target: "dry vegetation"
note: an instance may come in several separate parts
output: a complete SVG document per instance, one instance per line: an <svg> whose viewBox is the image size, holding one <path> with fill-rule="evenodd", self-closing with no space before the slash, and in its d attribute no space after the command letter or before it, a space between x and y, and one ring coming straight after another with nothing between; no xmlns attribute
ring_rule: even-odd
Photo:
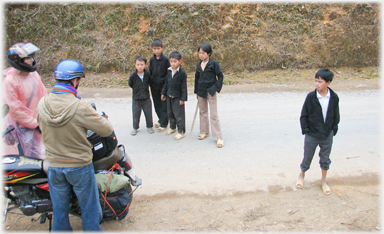
<svg viewBox="0 0 384 234"><path fill-rule="evenodd" d="M207 41L213 46L214 52L212 58L219 61L228 79L232 77L237 78L226 83L238 82L239 77L247 77L250 73L275 69L292 70L326 67L374 67L379 65L379 3L244 3L238 4L220 3L88 3L25 4L5 3L6 48L18 41L30 41L42 48L37 54L40 74L44 77L44 82L48 83L57 62L68 57L81 61L88 74L118 74L123 77L133 71L133 58L139 54L151 58L150 42L155 38L161 38L165 45L165 55L177 49L183 54L184 62L183 66L188 73L193 73L198 59L196 51L199 44ZM108 85L126 85L117 79Z"/></svg>

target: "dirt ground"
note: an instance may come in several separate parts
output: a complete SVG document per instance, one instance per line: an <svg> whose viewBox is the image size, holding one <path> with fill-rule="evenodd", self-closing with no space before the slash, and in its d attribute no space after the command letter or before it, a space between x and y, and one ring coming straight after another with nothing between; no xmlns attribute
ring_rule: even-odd
<svg viewBox="0 0 384 234"><path fill-rule="evenodd" d="M118 231L133 232L252 232L342 232L346 231L353 232L362 231L377 232L381 231L380 218L380 187L378 175L367 175L362 178L342 178L338 181L329 181L333 192L330 196L324 196L321 192L319 183L307 185L301 190L289 190L283 191L281 187L271 188L269 192L262 192L258 191L241 194L233 194L225 196L201 196L197 194L160 194L153 196L135 196L127 217L121 221L109 221L101 224L103 232L114 232ZM48 231L48 223L42 224L35 222L31 223L31 217L22 216L18 210L9 214L5 226L6 230L22 232L27 231ZM81 219L71 216L70 220L74 230L81 231Z"/></svg>
<svg viewBox="0 0 384 234"><path fill-rule="evenodd" d="M191 192L181 194L173 191L154 195L135 195L128 216L121 221L110 221L102 223L101 227L104 232L227 232L381 232L380 207L380 175L375 173L367 174L361 176L338 178L333 178L328 181L333 193L329 196L321 194L320 181L306 184L303 189L284 188L280 186L270 186L268 191L238 192L232 192L226 195L203 195ZM38 218L37 214L32 217L23 216L18 209L8 214L4 227L5 231L20 232L35 232L39 231L48 232L48 223L31 222L31 218ZM294 86L267 84L248 84L227 86L223 92L268 92L312 90L312 83L303 83ZM380 79L352 79L347 82L333 83L333 89L346 91L375 90L380 89ZM130 95L130 90L126 88L101 89L97 88L84 88L78 93L84 97L96 96L103 97L124 97ZM71 217L71 223L74 230L81 231L81 218Z"/></svg>

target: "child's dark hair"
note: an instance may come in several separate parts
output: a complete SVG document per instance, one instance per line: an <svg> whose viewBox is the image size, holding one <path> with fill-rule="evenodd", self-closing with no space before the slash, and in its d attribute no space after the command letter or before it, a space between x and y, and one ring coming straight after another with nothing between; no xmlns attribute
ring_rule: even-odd
<svg viewBox="0 0 384 234"><path fill-rule="evenodd" d="M175 51L173 52L169 55L169 58L174 58L178 60L181 60L182 58L182 56L179 52Z"/></svg>
<svg viewBox="0 0 384 234"><path fill-rule="evenodd" d="M150 46L155 47L159 47L157 46L163 47L163 42L159 39L157 38L152 41L152 45Z"/></svg>
<svg viewBox="0 0 384 234"><path fill-rule="evenodd" d="M208 43L204 43L200 45L197 51L199 52L200 48L201 49L205 52L210 56L211 56L212 52L212 48L210 44Z"/></svg>
<svg viewBox="0 0 384 234"><path fill-rule="evenodd" d="M315 78L319 78L319 77L326 81L327 82L331 82L333 78L334 74L334 73L327 68L323 68L319 70L318 70L315 75Z"/></svg>
<svg viewBox="0 0 384 234"><path fill-rule="evenodd" d="M138 61L144 61L146 65L147 63L147 59L143 56L139 56L135 58L135 64L137 60Z"/></svg>

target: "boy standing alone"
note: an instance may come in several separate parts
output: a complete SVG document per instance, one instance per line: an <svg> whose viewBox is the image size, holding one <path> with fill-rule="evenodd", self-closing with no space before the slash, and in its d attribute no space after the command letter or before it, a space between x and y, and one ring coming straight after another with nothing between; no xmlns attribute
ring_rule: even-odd
<svg viewBox="0 0 384 234"><path fill-rule="evenodd" d="M161 100L167 101L167 107L168 117L170 124L170 129L166 132L166 136L176 132L176 124L178 129L178 134L174 138L174 140L178 140L185 137L185 106L184 104L187 99L187 77L186 73L180 66L182 57L179 52L173 52L169 55L171 67L169 67L164 86L162 91Z"/></svg>
<svg viewBox="0 0 384 234"><path fill-rule="evenodd" d="M165 77L167 74L167 70L170 66L170 62L167 56L163 54L163 49L164 49L162 41L159 39L154 39L152 43L152 50L154 54L150 60L149 71L152 77L150 83L152 98L154 105L155 111L158 117L158 121L155 125L155 128L158 128L157 132L161 132L166 129L168 124L167 109L167 105L166 101L161 101L161 92L163 88L165 81Z"/></svg>
<svg viewBox="0 0 384 234"><path fill-rule="evenodd" d="M340 119L339 108L339 100L338 96L329 86L334 76L333 72L326 68L324 68L317 71L315 75L315 80L316 90L308 94L304 103L301 114L300 121L302 132L305 136L304 149L304 157L300 166L301 170L295 186L301 189L303 185L305 173L310 167L310 165L317 147L319 144L320 150L319 155L321 160L319 161L322 174L321 181L321 185L324 195L330 195L331 191L326 182L326 177L331 161L329 156L331 151L333 140L333 136L338 132L338 124Z"/></svg>
<svg viewBox="0 0 384 234"><path fill-rule="evenodd" d="M150 134L154 133L153 127L152 116L152 104L150 99L149 90L149 83L151 79L151 76L149 72L144 69L147 63L147 59L143 56L139 56L135 58L135 65L136 71L132 73L130 77L128 82L130 87L133 89L132 94L132 102L133 124L133 129L130 135L136 135L139 127L141 112L143 110L146 120L146 126Z"/></svg>

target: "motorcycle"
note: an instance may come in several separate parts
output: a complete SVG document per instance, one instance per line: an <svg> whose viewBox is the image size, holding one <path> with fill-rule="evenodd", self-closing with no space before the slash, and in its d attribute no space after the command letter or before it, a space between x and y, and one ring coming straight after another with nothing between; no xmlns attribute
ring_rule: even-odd
<svg viewBox="0 0 384 234"><path fill-rule="evenodd" d="M31 216L37 213L42 214L36 219L31 219L32 222L40 220L41 224L49 220L49 231L51 231L53 206L50 197L47 175L48 171L48 162L44 160L29 158L22 155L3 155L2 163L3 169L3 178L4 196L8 199L5 207L4 220L5 223L9 211L19 209L25 216ZM104 174L109 175L116 174L126 176L129 180L129 184L125 188L123 196L129 196L127 205L122 213L113 218L120 220L127 215L133 197L133 193L142 183L141 179L136 176L131 159L125 152L125 145L117 145L117 139L113 131L111 137L104 138L99 136L88 129L87 137L93 146L92 150L93 154L93 164L96 174ZM70 214L74 215L81 218L81 210L75 193L72 191L70 207ZM100 204L103 208L103 218L102 222L112 218L104 216L104 210L106 202L110 206L105 196L100 192L102 199L100 199ZM9 110L8 106L3 105L3 117L7 114ZM3 133L3 138L14 129L10 128ZM137 187L132 191L132 186ZM103 111L101 114L106 115Z"/></svg>

